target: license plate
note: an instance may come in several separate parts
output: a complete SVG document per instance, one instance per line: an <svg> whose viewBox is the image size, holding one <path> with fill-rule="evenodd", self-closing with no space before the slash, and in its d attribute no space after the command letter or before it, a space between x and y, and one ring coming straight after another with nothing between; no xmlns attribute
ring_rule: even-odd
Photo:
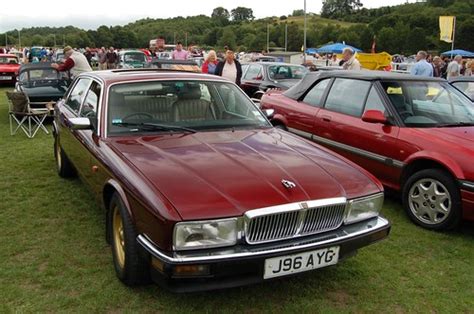
<svg viewBox="0 0 474 314"><path fill-rule="evenodd" d="M10 76L0 76L0 80L10 80L13 78Z"/></svg>
<svg viewBox="0 0 474 314"><path fill-rule="evenodd" d="M339 255L339 247L332 247L308 252L304 252L296 254L266 259L265 264L264 279L272 278L307 271L331 265L337 264Z"/></svg>

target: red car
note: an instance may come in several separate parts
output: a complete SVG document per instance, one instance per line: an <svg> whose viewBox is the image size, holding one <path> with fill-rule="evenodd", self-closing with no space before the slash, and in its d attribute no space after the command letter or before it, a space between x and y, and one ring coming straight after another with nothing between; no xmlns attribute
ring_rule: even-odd
<svg viewBox="0 0 474 314"><path fill-rule="evenodd" d="M20 66L20 64L17 56L13 54L0 54L0 84L15 84L18 73Z"/></svg>
<svg viewBox="0 0 474 314"><path fill-rule="evenodd" d="M111 245L116 274L127 286L142 283L151 278L174 291L187 291L231 287L297 273L335 264L354 253L357 249L387 237L390 227L388 221L378 215L383 201L383 186L369 173L325 148L273 127L263 114L235 84L216 76L172 71L136 69L91 72L79 75L55 109L54 133L55 139L54 149L59 175L64 177L78 175L90 187L99 203L105 208L107 239Z"/></svg>
<svg viewBox="0 0 474 314"><path fill-rule="evenodd" d="M262 109L274 109L274 114L271 120L274 125L326 146L348 158L371 172L387 187L401 192L404 208L413 222L430 229L448 229L456 226L462 218L474 220L474 147L474 108L469 99L442 79L417 77L408 75L370 71L353 72L345 71L309 73L300 84L285 92L272 91L263 96L261 103Z"/></svg>

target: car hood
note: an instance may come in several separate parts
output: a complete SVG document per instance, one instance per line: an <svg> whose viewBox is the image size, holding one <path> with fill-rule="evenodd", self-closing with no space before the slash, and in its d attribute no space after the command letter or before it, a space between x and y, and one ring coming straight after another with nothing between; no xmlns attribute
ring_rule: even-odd
<svg viewBox="0 0 474 314"><path fill-rule="evenodd" d="M0 72L18 72L19 68L20 68L20 64L0 64Z"/></svg>
<svg viewBox="0 0 474 314"><path fill-rule="evenodd" d="M113 150L131 163L151 185L172 203L183 220L209 219L213 218L239 216L251 209L301 201L340 197L352 198L379 192L381 188L366 172L325 150L316 148L311 144L285 132L272 129L268 130L246 130L218 132L201 132L196 134L147 136L120 138L110 138L109 144ZM287 190L280 181L284 179L294 182L297 187Z"/></svg>
<svg viewBox="0 0 474 314"><path fill-rule="evenodd" d="M453 127L431 128L417 128L417 131L421 133L425 136L431 139L434 137L436 137L438 141L449 142L453 144L462 146L467 147L472 147L474 140L474 127L470 126L466 127Z"/></svg>

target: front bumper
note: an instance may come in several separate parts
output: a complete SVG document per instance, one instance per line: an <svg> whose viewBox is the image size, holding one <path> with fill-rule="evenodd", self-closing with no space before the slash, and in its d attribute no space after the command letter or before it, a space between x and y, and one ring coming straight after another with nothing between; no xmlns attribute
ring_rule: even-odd
<svg viewBox="0 0 474 314"><path fill-rule="evenodd" d="M327 248L339 245L339 261L353 255L358 249L383 239L388 236L390 229L390 223L382 217L377 217L354 224L341 227L333 231L297 239L258 245L243 244L225 248L168 253L160 250L144 235L138 235L137 240L151 258L152 264L156 267L151 267L152 277L156 282L172 291L179 292L186 292L219 289L233 287L255 283L263 281L263 276L265 259L272 257L283 256L314 250ZM210 270L206 275L176 275L175 268L188 265L202 265Z"/></svg>

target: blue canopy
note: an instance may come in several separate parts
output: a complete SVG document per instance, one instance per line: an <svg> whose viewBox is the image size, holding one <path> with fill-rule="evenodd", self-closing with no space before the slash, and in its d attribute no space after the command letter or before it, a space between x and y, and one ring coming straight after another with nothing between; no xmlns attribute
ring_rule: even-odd
<svg viewBox="0 0 474 314"><path fill-rule="evenodd" d="M356 48L352 46L341 43L333 43L335 44L330 44L317 48L308 48L305 52L309 54L322 53L342 53L342 51L346 48L351 48L354 52L359 52L363 50Z"/></svg>
<svg viewBox="0 0 474 314"><path fill-rule="evenodd" d="M444 52L440 55L447 56L449 56L454 55L452 56L460 55L463 57L474 57L474 53L464 50L458 49L454 49L456 50L452 50Z"/></svg>

